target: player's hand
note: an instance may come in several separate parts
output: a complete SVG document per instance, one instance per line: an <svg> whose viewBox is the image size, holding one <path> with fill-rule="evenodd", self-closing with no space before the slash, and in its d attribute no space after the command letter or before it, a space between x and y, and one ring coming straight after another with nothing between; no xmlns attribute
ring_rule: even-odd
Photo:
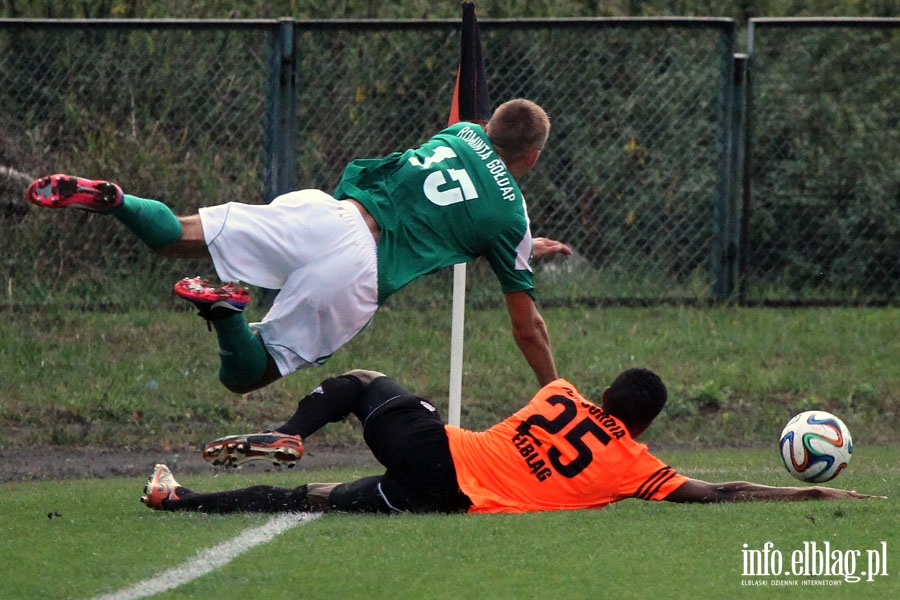
<svg viewBox="0 0 900 600"><path fill-rule="evenodd" d="M875 495L861 494L853 490L847 490L820 486L816 486L814 489L820 494L820 498L825 499L887 499L887 497Z"/></svg>
<svg viewBox="0 0 900 600"><path fill-rule="evenodd" d="M537 237L532 240L532 255L534 260L538 260L544 257L556 254L571 255L572 251L570 247L561 242L547 238L541 237Z"/></svg>

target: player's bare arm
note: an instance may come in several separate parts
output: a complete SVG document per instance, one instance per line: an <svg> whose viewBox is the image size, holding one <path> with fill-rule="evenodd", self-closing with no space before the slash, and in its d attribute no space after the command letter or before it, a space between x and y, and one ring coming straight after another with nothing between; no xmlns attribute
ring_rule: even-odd
<svg viewBox="0 0 900 600"><path fill-rule="evenodd" d="M523 291L506 294L507 309L511 320L513 337L529 365L535 373L541 387L558 378L547 329L545 322L535 306L534 301L528 293Z"/></svg>
<svg viewBox="0 0 900 600"><path fill-rule="evenodd" d="M781 501L826 500L884 498L880 496L867 495L848 490L819 486L797 487L776 487L740 481L721 483L711 483L695 479L690 479L665 498L666 501L680 503L708 503L762 501L766 500Z"/></svg>

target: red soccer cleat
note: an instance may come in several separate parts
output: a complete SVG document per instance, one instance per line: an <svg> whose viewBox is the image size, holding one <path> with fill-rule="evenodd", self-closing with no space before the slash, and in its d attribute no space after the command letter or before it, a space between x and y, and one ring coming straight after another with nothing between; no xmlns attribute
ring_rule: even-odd
<svg viewBox="0 0 900 600"><path fill-rule="evenodd" d="M26 192L26 201L41 207L54 208L70 207L95 212L106 212L123 204L123 192L119 186L111 182L99 180L90 180L63 174L57 174L41 178L30 185Z"/></svg>
<svg viewBox="0 0 900 600"><path fill-rule="evenodd" d="M220 287L211 286L208 281L197 277L182 279L174 285L174 291L176 295L189 301L197 307L199 315L208 321L217 321L243 311L249 303L251 298L248 289L232 281Z"/></svg>

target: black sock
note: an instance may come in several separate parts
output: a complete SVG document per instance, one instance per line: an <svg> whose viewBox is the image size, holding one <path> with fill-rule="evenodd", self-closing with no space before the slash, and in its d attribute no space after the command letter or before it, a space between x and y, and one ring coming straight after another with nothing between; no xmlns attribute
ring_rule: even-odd
<svg viewBox="0 0 900 600"><path fill-rule="evenodd" d="M166 500L162 503L164 510L186 510L209 513L261 512L266 513L289 512L305 512L310 510L307 495L307 486L303 485L296 488L286 488L263 485L259 485L241 489L221 492L205 493L194 492L182 487L176 489L179 500Z"/></svg>

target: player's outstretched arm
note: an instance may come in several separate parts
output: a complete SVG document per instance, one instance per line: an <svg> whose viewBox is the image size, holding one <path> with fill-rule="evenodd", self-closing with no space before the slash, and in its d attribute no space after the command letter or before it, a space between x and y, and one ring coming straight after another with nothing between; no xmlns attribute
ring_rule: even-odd
<svg viewBox="0 0 900 600"><path fill-rule="evenodd" d="M523 291L507 293L506 298L507 309L510 317L513 336L524 357L534 372L540 385L544 386L558 377L551 348L549 335L544 321L537 309L532 298L528 293Z"/></svg>
<svg viewBox="0 0 900 600"><path fill-rule="evenodd" d="M681 503L706 503L760 501L768 500L787 501L883 498L886 497L861 494L854 491L818 486L792 487L776 487L740 481L721 483L710 483L695 479L689 479L665 498L666 501Z"/></svg>

